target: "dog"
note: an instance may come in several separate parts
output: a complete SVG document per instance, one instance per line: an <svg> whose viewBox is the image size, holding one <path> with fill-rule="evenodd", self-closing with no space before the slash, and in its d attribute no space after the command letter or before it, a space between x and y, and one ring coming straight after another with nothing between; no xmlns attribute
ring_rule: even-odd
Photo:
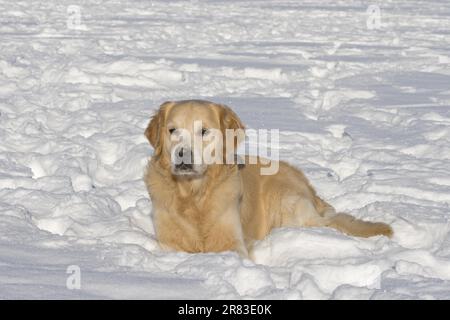
<svg viewBox="0 0 450 320"><path fill-rule="evenodd" d="M284 161L276 161L278 171L271 175L262 175L260 171L266 167L269 160L257 157L245 157L244 163L217 161L213 163L202 161L187 161L200 153L199 149L212 145L216 147L213 153L217 160L236 157L234 150L243 140L243 136L235 135L228 142L221 141L228 130L244 132L244 126L238 116L228 106L203 100L165 101L151 119L145 131L145 135L154 149L154 153L145 170L144 180L152 202L152 216L158 241L163 249L192 253L234 251L245 257L249 257L254 242L265 238L274 228L285 227L331 227L351 236L366 237L381 235L390 237L394 234L389 224L359 220L345 213L337 213L332 206L320 198L303 173ZM212 129L219 133L219 139L203 139ZM202 141L196 145L194 140L200 138ZM225 145L232 146L231 151L226 150ZM187 137L181 138L183 131ZM201 126L194 126L200 122Z"/></svg>

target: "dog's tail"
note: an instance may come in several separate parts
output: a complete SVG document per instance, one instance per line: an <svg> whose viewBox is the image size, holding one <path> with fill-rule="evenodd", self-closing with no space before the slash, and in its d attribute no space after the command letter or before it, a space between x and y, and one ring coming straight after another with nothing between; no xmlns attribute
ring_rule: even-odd
<svg viewBox="0 0 450 320"><path fill-rule="evenodd" d="M393 231L391 227L387 224L379 222L369 222L358 219L350 215L343 213L339 213L330 216L328 220L327 226L338 230L349 235L360 237L370 237L378 235L383 235L389 237L389 238L393 236Z"/></svg>

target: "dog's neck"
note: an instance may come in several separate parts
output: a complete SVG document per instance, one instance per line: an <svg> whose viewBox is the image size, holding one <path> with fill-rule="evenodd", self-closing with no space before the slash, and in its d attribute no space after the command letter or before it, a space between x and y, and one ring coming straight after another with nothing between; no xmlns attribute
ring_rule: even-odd
<svg viewBox="0 0 450 320"><path fill-rule="evenodd" d="M203 188L204 184L205 184L206 176L202 176L198 177L174 177L174 182L175 180L179 192L182 197L186 197L194 194L194 195L199 193Z"/></svg>
<svg viewBox="0 0 450 320"><path fill-rule="evenodd" d="M222 176L229 176L225 172L229 173L229 170L234 170L230 166L218 165L211 165L207 170L205 174L201 176L192 177L188 177L172 176L174 182L175 182L182 197L186 197L195 195L206 196L205 192L211 184L221 183Z"/></svg>

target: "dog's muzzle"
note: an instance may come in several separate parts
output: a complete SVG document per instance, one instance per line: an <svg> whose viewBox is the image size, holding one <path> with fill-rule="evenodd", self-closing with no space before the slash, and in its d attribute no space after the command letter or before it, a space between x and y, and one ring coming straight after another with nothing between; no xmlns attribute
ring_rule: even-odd
<svg viewBox="0 0 450 320"><path fill-rule="evenodd" d="M195 167L193 163L194 159L193 158L193 153L190 147L184 146L180 146L175 149L172 154L173 173L183 175L195 173Z"/></svg>
<svg viewBox="0 0 450 320"><path fill-rule="evenodd" d="M174 153L175 159L174 164L175 162L175 168L178 170L188 171L193 169L193 155L191 150L187 148L183 147L180 147L176 149Z"/></svg>

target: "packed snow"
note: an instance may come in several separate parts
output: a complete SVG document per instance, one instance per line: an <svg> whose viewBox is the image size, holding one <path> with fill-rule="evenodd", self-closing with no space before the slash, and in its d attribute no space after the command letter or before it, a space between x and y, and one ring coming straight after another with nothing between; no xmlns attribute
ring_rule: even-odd
<svg viewBox="0 0 450 320"><path fill-rule="evenodd" d="M267 299L450 299L450 3L446 1L295 1L223 1L217 0L165 1L12 1L0 0L0 299L102 298ZM391 223L395 237L353 238L326 228L277 229L256 245L253 261L240 258L236 253L200 254L165 252L158 247L151 219L151 204L142 177L152 149L142 134L152 114L162 101L201 98L231 105L250 129L280 129L279 157L302 169L322 196L338 209L363 219Z"/></svg>

